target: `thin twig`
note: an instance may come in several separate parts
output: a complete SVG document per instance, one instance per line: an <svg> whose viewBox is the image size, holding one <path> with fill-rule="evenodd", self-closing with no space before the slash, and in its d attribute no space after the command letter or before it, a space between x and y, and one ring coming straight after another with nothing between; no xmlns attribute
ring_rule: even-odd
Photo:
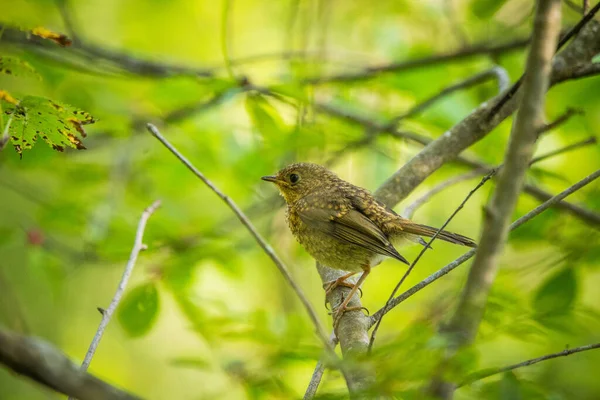
<svg viewBox="0 0 600 400"><path fill-rule="evenodd" d="M577 142L544 154L533 158L530 162L530 165L537 163L561 154L593 144L597 143L597 139L594 137L590 137L590 138Z"/></svg>
<svg viewBox="0 0 600 400"><path fill-rule="evenodd" d="M435 281L447 274L471 258L476 253L476 249L472 249L455 260L393 299L390 304L380 309L371 316L369 322L369 327L373 326L380 318L392 309L407 299ZM510 231L514 230L543 212L561 201L568 196L600 177L600 169L593 173L562 192L546 201L531 211L515 221L510 226Z"/></svg>
<svg viewBox="0 0 600 400"><path fill-rule="evenodd" d="M139 254L145 247L143 240L144 231L149 218L156 210L160 205L160 201L156 200L152 205L145 209L140 218L137 229L133 248L123 274L116 291L108 307L102 313L102 319L86 354L83 362L81 366L81 371L86 371L90 364L101 339L107 326L123 295L137 260Z"/></svg>
<svg viewBox="0 0 600 400"><path fill-rule="evenodd" d="M415 211L423 205L427 203L432 197L449 187L461 182L475 178L486 172L485 170L478 169L453 177L435 186L430 190L425 193L404 209L403 216L410 219L414 215Z"/></svg>
<svg viewBox="0 0 600 400"><path fill-rule="evenodd" d="M412 271L427 249L431 248L431 245L440 233L451 221L464 206L466 203L478 189L482 187L497 171L493 170L481 179L481 180L467 195L466 197L430 239L409 267L391 293L384 308L393 300L396 293L408 276ZM371 351L379 328L384 315L377 321L377 322L370 338L369 347L369 352Z"/></svg>
<svg viewBox="0 0 600 400"><path fill-rule="evenodd" d="M7 121L5 126L1 137L0 138L0 151L2 151L9 141L10 140L9 133L9 129L13 119L13 113L11 113L8 120Z"/></svg>
<svg viewBox="0 0 600 400"><path fill-rule="evenodd" d="M223 9L221 17L221 49L224 62L225 69L230 79L234 80L236 79L233 71L230 58L230 54L231 24L231 17L233 5L233 0L225 0L223 4Z"/></svg>
<svg viewBox="0 0 600 400"><path fill-rule="evenodd" d="M312 400L315 396L325 371L325 363L322 357L317 363L314 370L302 400ZM329 339L332 347L335 348L338 342L335 332L332 332Z"/></svg>
<svg viewBox="0 0 600 400"><path fill-rule="evenodd" d="M594 16L600 9L600 1L586 14L582 18L579 22L562 37L558 42L555 53L559 51L572 37L576 36L587 23L592 20ZM492 119L507 102L516 94L522 83L525 75L525 72L520 77L507 92L494 106L490 111L487 117L488 121Z"/></svg>
<svg viewBox="0 0 600 400"><path fill-rule="evenodd" d="M495 167L485 168L479 168L474 170L451 178L438 184L415 200L410 205L406 207L402 215L407 218L411 218L419 207L427 203L432 197L453 185L468 180L486 173L493 169L497 169L498 170L502 168L502 164ZM579 148L597 143L597 140L595 136L549 152L536 157L531 160L530 166L534 165L534 164Z"/></svg>
<svg viewBox="0 0 600 400"><path fill-rule="evenodd" d="M301 288L293 279L288 269L272 248L261 236L251 222L233 200L221 191L208 179L186 158L164 138L154 124L147 123L147 130L164 145L167 149L220 198L225 202L263 250L274 263L286 281L292 288L302 303L315 327L317 335L324 345L329 354L333 360L337 359L323 328L314 309Z"/></svg>
<svg viewBox="0 0 600 400"><path fill-rule="evenodd" d="M309 400L314 398L318 389L320 383L323 375L325 371L325 366L322 360L319 360L311 377L311 379L308 385L305 393L302 400Z"/></svg>
<svg viewBox="0 0 600 400"><path fill-rule="evenodd" d="M389 126L396 126L401 120L409 118L421 113L438 101L451 94L460 90L467 89L495 78L498 81L499 91L504 91L508 81L508 74L503 68L496 66L488 70L479 73L445 88L429 98L417 104L407 111L406 112L395 117L389 121Z"/></svg>
<svg viewBox="0 0 600 400"><path fill-rule="evenodd" d="M498 368L485 369L471 374L465 378L462 382L457 385L457 387L465 386L493 375L532 365L540 362L581 352L596 349L600 349L600 343L596 343L578 347L571 349L566 349L562 351L531 359L518 363Z"/></svg>
<svg viewBox="0 0 600 400"><path fill-rule="evenodd" d="M64 25L67 33L73 41L79 41L79 39L74 26L73 20L71 15L71 11L67 0L55 0L56 5L63 20Z"/></svg>

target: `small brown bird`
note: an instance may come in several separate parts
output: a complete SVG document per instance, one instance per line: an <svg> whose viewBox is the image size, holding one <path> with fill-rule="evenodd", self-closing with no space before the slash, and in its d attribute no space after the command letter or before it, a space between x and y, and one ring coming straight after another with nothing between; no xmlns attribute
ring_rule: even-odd
<svg viewBox="0 0 600 400"><path fill-rule="evenodd" d="M336 323L347 308L348 303L370 272L371 268L379 264L387 256L409 264L394 246L407 241L411 241L427 245L420 236L432 237L438 230L434 228L416 223L402 217L372 196L370 192L343 180L323 166L310 163L297 163L288 166L272 176L263 176L262 180L275 183L287 204L287 222L293 234L306 251L319 262L331 268L350 271L345 275L325 285L327 293L341 285L353 288L347 298L337 309L335 317ZM452 243L472 247L477 245L470 239L461 235L445 231L441 231L436 238ZM359 272L363 272L355 285L345 282L347 278Z"/></svg>

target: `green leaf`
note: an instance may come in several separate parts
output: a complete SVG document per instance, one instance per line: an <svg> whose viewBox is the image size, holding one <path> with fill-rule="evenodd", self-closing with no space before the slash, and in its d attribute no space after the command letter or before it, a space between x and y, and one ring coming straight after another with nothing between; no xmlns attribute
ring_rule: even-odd
<svg viewBox="0 0 600 400"><path fill-rule="evenodd" d="M140 337L147 333L151 328L156 320L159 309L159 300L158 291L153 281L149 282L133 289L126 295L118 309L117 317L121 325L129 336L134 337Z"/></svg>
<svg viewBox="0 0 600 400"><path fill-rule="evenodd" d="M18 77L35 77L39 79L41 78L37 73L33 67L27 62L20 59L16 57L6 56L0 56L0 74L4 74L13 76Z"/></svg>
<svg viewBox="0 0 600 400"><path fill-rule="evenodd" d="M82 126L96 122L92 116L86 112L67 105L57 103L49 99L35 96L26 96L18 104L9 109L11 124L9 130L11 141L17 152L21 155L24 150L31 149L39 136L54 149L62 152L67 147L79 149L85 149L81 139L87 136Z"/></svg>
<svg viewBox="0 0 600 400"><path fill-rule="evenodd" d="M274 107L260 94L249 94L246 98L245 107L253 124L264 137L269 138L276 138L286 131L285 124L282 118Z"/></svg>
<svg viewBox="0 0 600 400"><path fill-rule="evenodd" d="M556 273L543 282L536 293L533 301L533 305L537 317L541 317L551 315L563 315L568 313L571 309L575 301L577 292L577 281L574 269L567 267Z"/></svg>
<svg viewBox="0 0 600 400"><path fill-rule="evenodd" d="M484 19L490 18L492 16L502 7L506 0L477 0L472 2L471 8L473 13L478 17Z"/></svg>
<svg viewBox="0 0 600 400"><path fill-rule="evenodd" d="M512 371L507 371L503 376L502 380L500 383L500 399L505 400L518 400L522 399L521 389L519 381L515 375Z"/></svg>

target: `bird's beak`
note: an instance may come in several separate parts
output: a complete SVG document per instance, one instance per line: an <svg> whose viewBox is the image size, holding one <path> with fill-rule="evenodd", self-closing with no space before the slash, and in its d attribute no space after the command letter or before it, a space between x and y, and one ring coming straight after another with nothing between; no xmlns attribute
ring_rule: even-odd
<svg viewBox="0 0 600 400"><path fill-rule="evenodd" d="M268 176L264 176L260 178L263 180L269 182L276 183L278 181L276 176L272 175Z"/></svg>

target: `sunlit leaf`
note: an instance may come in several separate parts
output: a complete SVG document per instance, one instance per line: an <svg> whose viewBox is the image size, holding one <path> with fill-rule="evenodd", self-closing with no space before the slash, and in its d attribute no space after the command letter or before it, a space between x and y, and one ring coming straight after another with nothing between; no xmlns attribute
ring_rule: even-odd
<svg viewBox="0 0 600 400"><path fill-rule="evenodd" d="M31 149L39 137L45 141L54 149L62 152L67 147L79 149L85 149L81 139L87 136L82 126L96 122L89 113L70 106L58 103L46 98L34 96L26 96L15 106L7 111L11 116L12 121L9 130L11 141L17 152L21 155L24 150Z"/></svg>
<svg viewBox="0 0 600 400"><path fill-rule="evenodd" d="M34 76L32 77L40 78L40 77L29 63L20 59L16 57L6 56L0 56L0 74L10 75L17 77Z"/></svg>
<svg viewBox="0 0 600 400"><path fill-rule="evenodd" d="M536 293L533 302L533 307L537 316L556 315L562 315L568 313L571 309L576 299L578 284L574 268L566 267L553 275L541 284Z"/></svg>
<svg viewBox="0 0 600 400"><path fill-rule="evenodd" d="M134 337L140 337L147 333L151 328L156 320L159 309L159 297L157 288L153 282L148 282L137 287L130 291L125 297L118 308L117 316L121 325L129 336Z"/></svg>

